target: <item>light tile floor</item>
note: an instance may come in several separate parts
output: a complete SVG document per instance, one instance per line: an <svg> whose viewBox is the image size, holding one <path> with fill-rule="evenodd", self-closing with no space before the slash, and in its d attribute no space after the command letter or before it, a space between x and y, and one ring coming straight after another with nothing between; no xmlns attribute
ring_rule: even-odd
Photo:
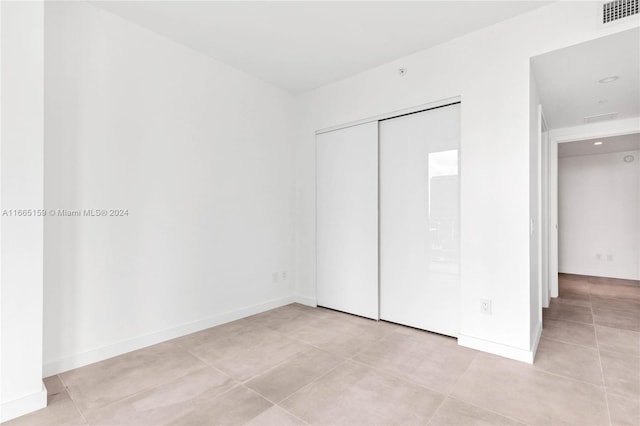
<svg viewBox="0 0 640 426"><path fill-rule="evenodd" d="M562 425L640 425L640 282L567 275L560 275L560 295L544 313L544 330L534 366L463 348L450 338L384 322L377 322L321 308L290 305L44 379L50 396L47 408L7 423L7 425L149 425L164 424L187 425L294 425L305 424L350 425L424 424L435 425Z"/></svg>

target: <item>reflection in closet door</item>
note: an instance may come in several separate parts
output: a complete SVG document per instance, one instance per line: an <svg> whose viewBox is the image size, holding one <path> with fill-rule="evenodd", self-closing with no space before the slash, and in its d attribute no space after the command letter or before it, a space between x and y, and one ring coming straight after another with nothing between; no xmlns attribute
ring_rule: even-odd
<svg viewBox="0 0 640 426"><path fill-rule="evenodd" d="M460 237L459 214L459 179L460 103L381 121L379 125L380 163L380 318L386 320L447 335L457 336L459 332L459 243Z"/></svg>
<svg viewBox="0 0 640 426"><path fill-rule="evenodd" d="M317 268L316 275L317 301L318 305L378 320L378 122L372 122L316 135L316 144L316 248Z"/></svg>

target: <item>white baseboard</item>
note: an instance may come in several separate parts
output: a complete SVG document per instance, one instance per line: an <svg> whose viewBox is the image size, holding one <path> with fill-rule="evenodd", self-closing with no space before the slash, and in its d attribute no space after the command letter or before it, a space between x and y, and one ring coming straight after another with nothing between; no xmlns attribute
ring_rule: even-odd
<svg viewBox="0 0 640 426"><path fill-rule="evenodd" d="M543 328L541 321L539 324L538 322L536 333L535 331L534 339L531 346L532 358L532 364L535 360L535 355L536 355L539 344L540 341Z"/></svg>
<svg viewBox="0 0 640 426"><path fill-rule="evenodd" d="M471 336L460 334L458 337L458 344L467 347L481 351L505 357L530 364L533 364L535 353L535 351L527 350L491 341L486 340Z"/></svg>
<svg viewBox="0 0 640 426"><path fill-rule="evenodd" d="M5 422L43 408L47 407L47 391L43 383L41 390L37 392L9 401L0 403L0 423Z"/></svg>
<svg viewBox="0 0 640 426"><path fill-rule="evenodd" d="M307 296L295 295L294 298L296 302L307 306L313 307L317 307L317 302L315 298L305 297Z"/></svg>
<svg viewBox="0 0 640 426"><path fill-rule="evenodd" d="M209 328L296 302L301 303L296 296L291 296L272 300L267 302L223 313L201 320L130 339L85 352L50 361L45 362L43 366L43 377L54 375L136 350Z"/></svg>
<svg viewBox="0 0 640 426"><path fill-rule="evenodd" d="M599 270L593 270L582 268L564 267L559 267L558 273L586 276L605 278L609 278L629 280L640 280L640 275L637 275L625 273L610 272L610 271L603 272Z"/></svg>

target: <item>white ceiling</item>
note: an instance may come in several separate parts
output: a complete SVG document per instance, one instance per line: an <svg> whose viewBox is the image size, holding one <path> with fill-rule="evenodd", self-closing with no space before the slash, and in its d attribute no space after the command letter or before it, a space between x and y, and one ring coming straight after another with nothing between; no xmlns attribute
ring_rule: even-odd
<svg viewBox="0 0 640 426"><path fill-rule="evenodd" d="M588 155L640 150L640 133L602 138L572 142L560 143L558 146L558 157L564 157ZM604 143L597 146L593 144L598 140Z"/></svg>
<svg viewBox="0 0 640 426"><path fill-rule="evenodd" d="M391 1L380 2L360 1L330 2L308 1L285 2L205 1L98 1L92 3L137 24L166 36L220 61L295 93L315 88L460 36L550 3L539 1L423 1L419 2Z"/></svg>
<svg viewBox="0 0 640 426"><path fill-rule="evenodd" d="M617 112L617 119L632 117L640 115L640 28L630 30L538 56L532 59L534 74L545 115L550 128L568 127L585 124L584 117ZM605 84L599 83L599 80L610 76L620 76L617 81Z"/></svg>

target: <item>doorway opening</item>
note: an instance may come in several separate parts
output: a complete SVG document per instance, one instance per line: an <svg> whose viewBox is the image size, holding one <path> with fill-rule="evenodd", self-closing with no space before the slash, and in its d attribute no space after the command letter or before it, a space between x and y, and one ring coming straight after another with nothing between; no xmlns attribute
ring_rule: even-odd
<svg viewBox="0 0 640 426"><path fill-rule="evenodd" d="M540 297L532 316L542 320L542 332L534 366L602 387L607 400L611 419L619 418L621 409L636 410L640 387L640 29L636 28L531 58L531 101L538 108L537 115L532 113L532 151L539 161L532 168L532 222L536 217L540 226L532 227L532 299L537 286Z"/></svg>

